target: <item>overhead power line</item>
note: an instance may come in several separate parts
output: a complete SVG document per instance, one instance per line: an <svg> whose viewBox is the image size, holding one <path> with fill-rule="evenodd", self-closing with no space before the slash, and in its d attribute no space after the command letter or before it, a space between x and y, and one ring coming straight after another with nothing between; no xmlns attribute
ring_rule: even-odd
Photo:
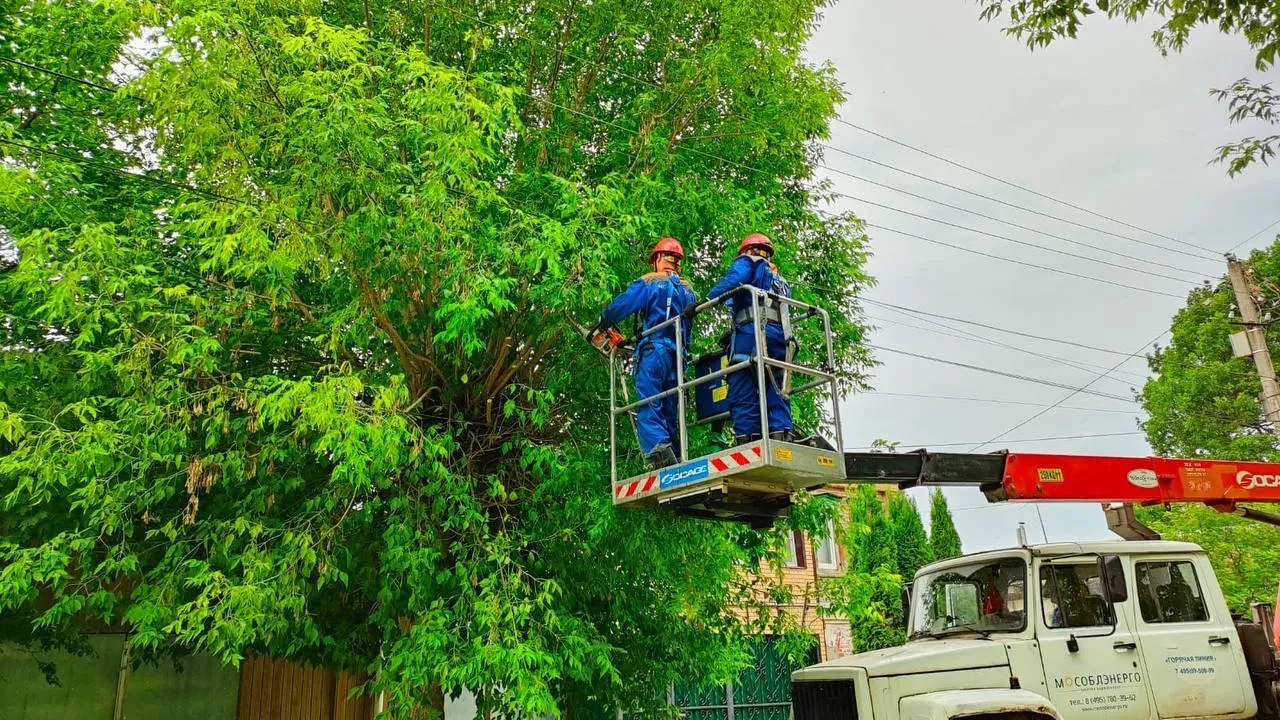
<svg viewBox="0 0 1280 720"><path fill-rule="evenodd" d="M1164 246L1080 223L1009 202L907 170L860 155L823 142L823 146L836 152L938 185L1032 214L1164 251L1178 254L1208 262L1218 262L1219 258L1213 258ZM983 217L1026 230L1130 259L1135 259L1155 265L1185 272L1201 273L1143 258L1139 258L1107 249L1094 246L988 216ZM858 176L822 163L822 166L832 171L858 180L901 192L906 192L894 187ZM955 208L968 212L962 208Z"/></svg>
<svg viewBox="0 0 1280 720"><path fill-rule="evenodd" d="M960 362L944 358L922 354L866 343L864 347L967 369L1042 385L1075 391L1108 399L1129 403L1137 403L1133 398L1099 391L1078 388L1071 385L1035 377Z"/></svg>
<svg viewBox="0 0 1280 720"><path fill-rule="evenodd" d="M1005 443L1043 442L1069 440L1144 435L1141 431L1126 431L1122 432L1070 435L1004 440ZM973 444L971 442L951 442L947 443L898 443L899 446L910 448L923 448L954 447ZM879 446L861 446L852 448L846 448L846 451L867 450L874 450Z"/></svg>
<svg viewBox="0 0 1280 720"><path fill-rule="evenodd" d="M1141 232L1215 255L1217 251L1206 247L1178 239L1089 209L1038 191L1017 183L987 173L869 129L844 119L837 117L838 122L863 132L930 157L950 165L1070 208Z"/></svg>
<svg viewBox="0 0 1280 720"><path fill-rule="evenodd" d="M1060 338L1027 333L1005 327L983 323L963 318L940 314L877 300L871 298L858 296L859 301L873 305L918 316L923 320L927 317L943 319L993 330L1002 333L1070 346L1131 359L1144 359L1145 355L1132 353L1080 343ZM1182 367L1201 370L1205 367L1196 363L1178 362L1166 359L1161 362L1172 367ZM1244 370L1236 371L1228 369L1219 370L1240 377L1256 378L1255 374ZM849 295L849 293L800 282L795 284L806 285L815 289ZM1125 373L1133 376L1138 373ZM1100 369L1104 366L1093 366Z"/></svg>
<svg viewBox="0 0 1280 720"><path fill-rule="evenodd" d="M868 225L936 244L987 257L1078 278L1143 292L1177 298L1181 296L1141 287L1124 284L1080 274L1056 268L1021 261L940 241L888 227L868 224ZM832 194L899 212L923 219L1014 243L1135 272L1146 272L1133 268L1054 249L948 222L874 202L843 193L833 191ZM609 120L586 113L549 100L539 100L551 106L619 130L632 135L638 135L637 131ZM754 167L689 146L681 145L676 149L689 152L752 172L760 172ZM532 98L527 92L517 88L516 92ZM1168 278L1181 282L1189 282L1178 278ZM464 74L471 75L468 71L458 70ZM133 177L148 177L139 175Z"/></svg>
<svg viewBox="0 0 1280 720"><path fill-rule="evenodd" d="M1185 272L1199 274L1192 271L1166 265L1142 258L1138 258L1059 236L1053 235L987 215L939 201L898 188L864 178L856 178L866 182L875 184L885 188L954 209L1032 232L1044 234L1071 243L1084 246L1101 252L1105 252L1136 260ZM1176 278L1130 267L1107 262L1072 253L1068 253L1027 242L1014 240L967 227L951 224L954 227L980 233L1047 251L1054 252L1076 258L1109 265L1134 272L1139 272L1180 282L1189 282L1182 278ZM550 101L542 100L552 106L586 118L592 119L633 134L638 134L633 130L622 127L614 123ZM757 169L745 164L736 162L692 147L683 147L682 149L741 168L753 171ZM929 217L908 212L836 191L830 191L834 194L857 201L875 205L887 209L912 215L937 222L942 222ZM498 24L485 21L479 18L450 7L450 11L492 29L502 28ZM627 74L612 68L606 68L620 76L659 88L663 86L649 79ZM1083 225L1065 219L1048 216L1058 220L1096 231L1139 242L1144 242L1127 236L1120 235L1101 229ZM600 61L587 58L568 50L564 50L565 55L585 63L600 66ZM823 143L819 143L836 151L842 150ZM837 173L843 171L823 165ZM1170 250L1159 246L1154 246L1161 249Z"/></svg>
<svg viewBox="0 0 1280 720"><path fill-rule="evenodd" d="M924 318L918 318L923 322L930 323L946 330L930 328L891 319L867 315L871 320L942 336L1010 350L1077 370L1090 371L1105 369L1105 366L1074 361L995 340L973 333L943 325ZM1146 376L1126 371L1124 374L1146 381ZM1132 383L1116 378L1107 378L1130 387Z"/></svg>
<svg viewBox="0 0 1280 720"><path fill-rule="evenodd" d="M1112 281L1101 278L1085 275L1058 268L1018 260L1004 256L973 249L890 227L873 223L866 223L866 226L884 230L930 243L1018 265L1042 270L1089 281L1140 292L1183 300L1184 296L1148 288Z"/></svg>
<svg viewBox="0 0 1280 720"><path fill-rule="evenodd" d="M990 398L926 394L918 393L906 393L889 391L871 390L857 393L853 396L870 395L961 402L969 402L1004 405L1035 407L1050 407L1049 403L1040 403ZM1120 409L1059 405L1058 409L1086 412L1094 412L1133 415L1138 411Z"/></svg>
<svg viewBox="0 0 1280 720"><path fill-rule="evenodd" d="M55 70L32 64L11 57L0 56L0 62L4 62L30 70L47 74L82 85L109 92L115 92L116 88L80 78L75 77Z"/></svg>
<svg viewBox="0 0 1280 720"><path fill-rule="evenodd" d="M1026 207L993 198L989 196L927 177L884 163L866 158L830 144L818 142L818 144L831 150L870 162L937 184L1024 211L1093 231L1109 235L1141 244L1165 251L1179 253L1203 260L1217 261L1216 257L1207 258L1140 240L1127 235L1123 235L1031 209ZM939 203L963 212L967 212L1033 232L1047 235L1063 241L1085 246L1100 251L1176 270L1198 274L1193 271L1183 269L1146 259L1138 258L1054 235L1050 235L1034 229L1012 223L966 209L944 203ZM618 76L657 88L662 90L663 85L651 79L627 73L610 66L604 65L602 59L592 59L562 47L561 52L567 57L583 62L590 66L601 67ZM458 9L457 7L438 2L429 2L429 4L445 9L457 15L492 29L506 29L500 24L487 21ZM856 178L863 181L881 186L896 192L904 193L931 202L940 202L929 198L917 195L908 191L864 178ZM559 106L554 103L549 104L582 116L581 112ZM824 165L828 169L839 173L844 171ZM548 45L550 40L540 40L542 45ZM537 42L538 40L527 37L526 39ZM1175 239L1165 237L1176 242L1182 242ZM1106 219L1119 222L1113 219L1102 216ZM700 151L696 151L700 154L709 155ZM1020 186L1014 185L1020 189L1025 189ZM728 161L724 157L719 160ZM847 124L852 124L837 118ZM718 157L713 154L709 157ZM1129 226L1141 230L1135 226Z"/></svg>
<svg viewBox="0 0 1280 720"><path fill-rule="evenodd" d="M996 442L1008 434L1032 422L1058 407L1078 394L1090 392L1089 387L1109 375L1109 373L1120 367L1127 360L1122 360L1110 369L1101 373L1084 385L1074 389L1065 396L1050 406L1042 409L985 442L974 445L971 450L975 451L986 445ZM1136 350L1133 355L1141 354L1145 349L1158 341L1171 331L1166 329Z"/></svg>
<svg viewBox="0 0 1280 720"><path fill-rule="evenodd" d="M1274 227L1280 223L1280 218L1279 218L1268 225L1242 241L1233 246L1225 252L1228 254L1233 252L1240 247L1253 240Z"/></svg>
<svg viewBox="0 0 1280 720"><path fill-rule="evenodd" d="M819 163L822 167L841 175L947 208L1029 232L1034 233L1099 252L1112 255L1201 277L1204 274L1194 270L1183 268L1120 252L1009 221L987 214L931 198ZM1179 278L1128 266L1113 264L1113 266L1179 282L1192 282L1184 278ZM906 214L915 214L891 206L878 204L869 200L842 193L838 193L845 197ZM1031 245L1034 247L1106 264L1112 264L1104 261L1037 245ZM999 235L991 235L1001 239L1008 239ZM970 228L965 228L977 232L988 233ZM915 215L922 218L934 220L925 216Z"/></svg>
<svg viewBox="0 0 1280 720"><path fill-rule="evenodd" d="M87 158L67 154L0 137L0 144L5 144L46 156L55 157L82 165L88 166L106 172L134 179L147 181L192 193L217 201L234 204L249 204L245 201L233 198L185 184L149 175L131 172L93 161Z"/></svg>
<svg viewBox="0 0 1280 720"><path fill-rule="evenodd" d="M990 232L917 213L852 195L833 191L833 193L852 200L931 222L1020 245L1072 258L1079 259L1127 271L1134 272L1189 285L1195 285L1194 281L1153 272L1130 266L1090 257Z"/></svg>
<svg viewBox="0 0 1280 720"><path fill-rule="evenodd" d="M900 305L880 301L865 297L860 297L862 301L878 306L903 311L917 315L944 319L1022 337L1056 343L1108 354L1119 355L1126 357L1135 357L1133 354L1111 349L1076 342L1058 338L1028 333L994 325L952 316L940 314Z"/></svg>

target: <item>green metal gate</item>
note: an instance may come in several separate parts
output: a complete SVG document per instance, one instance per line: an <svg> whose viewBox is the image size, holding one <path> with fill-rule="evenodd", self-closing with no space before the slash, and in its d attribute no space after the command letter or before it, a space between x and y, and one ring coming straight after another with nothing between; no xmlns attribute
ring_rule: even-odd
<svg viewBox="0 0 1280 720"><path fill-rule="evenodd" d="M774 636L763 636L755 645L752 664L745 668L734 682L718 686L706 686L695 682L677 683L669 694L669 701L681 709L689 720L788 720L791 695L790 675L795 669L818 662L817 648L812 649L801 665L789 663L778 650Z"/></svg>

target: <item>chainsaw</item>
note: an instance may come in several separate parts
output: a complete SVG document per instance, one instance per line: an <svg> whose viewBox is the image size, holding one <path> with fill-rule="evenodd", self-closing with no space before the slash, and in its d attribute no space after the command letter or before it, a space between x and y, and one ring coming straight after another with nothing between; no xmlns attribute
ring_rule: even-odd
<svg viewBox="0 0 1280 720"><path fill-rule="evenodd" d="M575 321L569 321L581 335L607 360L615 354L620 361L620 366L625 374L631 374L634 369L634 342L630 342L616 327L604 328L595 327L589 328ZM631 410L627 415L638 442L639 437L636 421L635 412ZM630 403L630 393L628 389L628 382L620 383L624 403Z"/></svg>
<svg viewBox="0 0 1280 720"><path fill-rule="evenodd" d="M615 353L621 361L623 367L627 367L632 359L634 351L634 343L630 342L622 332L615 327L603 328L596 327L588 328L575 321L574 326L592 346L602 355L606 358Z"/></svg>

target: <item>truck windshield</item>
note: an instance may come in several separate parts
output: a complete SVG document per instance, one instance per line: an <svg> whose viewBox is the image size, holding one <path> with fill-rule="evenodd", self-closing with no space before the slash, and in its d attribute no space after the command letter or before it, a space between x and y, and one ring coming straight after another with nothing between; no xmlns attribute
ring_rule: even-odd
<svg viewBox="0 0 1280 720"><path fill-rule="evenodd" d="M1002 558L954 567L919 576L913 584L913 597L911 637L932 637L969 632L987 634L997 632L1018 632L1026 627L1025 596L1027 571L1025 561L1020 558Z"/></svg>

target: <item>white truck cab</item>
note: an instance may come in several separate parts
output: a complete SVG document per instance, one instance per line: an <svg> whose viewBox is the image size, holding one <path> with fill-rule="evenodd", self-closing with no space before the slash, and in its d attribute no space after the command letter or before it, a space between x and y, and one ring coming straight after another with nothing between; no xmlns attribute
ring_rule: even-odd
<svg viewBox="0 0 1280 720"><path fill-rule="evenodd" d="M941 720L949 718L1148 720L1154 718L1259 718L1259 694L1272 693L1261 702L1264 709L1274 707L1275 655L1269 646L1245 648L1204 551L1196 544L1158 541L1047 544L974 554L922 567L911 585L907 645L840 658L793 673L793 720ZM1269 654L1269 667L1259 668L1259 654Z"/></svg>

